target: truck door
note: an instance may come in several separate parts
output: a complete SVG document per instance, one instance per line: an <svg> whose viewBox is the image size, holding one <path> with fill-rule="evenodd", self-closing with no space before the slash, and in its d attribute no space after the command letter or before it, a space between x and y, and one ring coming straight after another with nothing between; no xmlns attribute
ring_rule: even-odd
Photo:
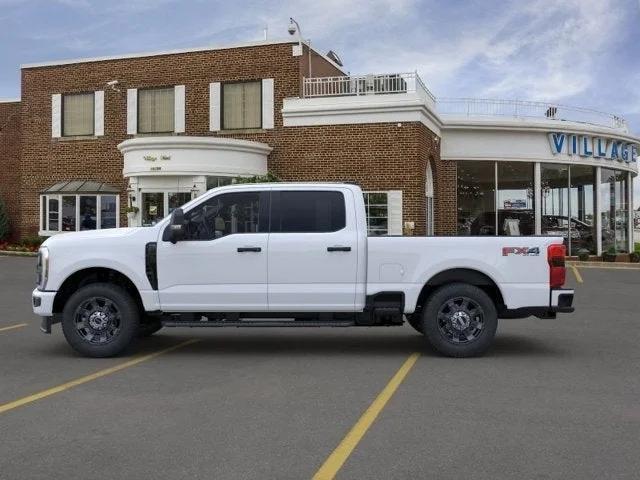
<svg viewBox="0 0 640 480"><path fill-rule="evenodd" d="M174 245L167 241L158 240L158 288L161 307L164 311L232 312L267 311L267 260L269 193L252 190L224 193L214 196L185 212L186 228L185 238Z"/></svg>
<svg viewBox="0 0 640 480"><path fill-rule="evenodd" d="M298 312L311 311L347 312L354 311L358 260L358 240L353 195L349 189L334 189L273 190L271 200L271 225L268 249L268 294L270 311Z"/></svg>

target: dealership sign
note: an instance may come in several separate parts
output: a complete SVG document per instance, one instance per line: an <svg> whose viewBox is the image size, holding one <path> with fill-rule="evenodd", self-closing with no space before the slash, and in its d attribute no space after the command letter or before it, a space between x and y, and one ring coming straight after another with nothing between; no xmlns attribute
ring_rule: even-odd
<svg viewBox="0 0 640 480"><path fill-rule="evenodd" d="M630 163L638 161L638 145L633 143L626 142L616 139L586 135L567 134L560 132L554 132L548 134L551 150L554 155L563 154L574 156L600 158Z"/></svg>

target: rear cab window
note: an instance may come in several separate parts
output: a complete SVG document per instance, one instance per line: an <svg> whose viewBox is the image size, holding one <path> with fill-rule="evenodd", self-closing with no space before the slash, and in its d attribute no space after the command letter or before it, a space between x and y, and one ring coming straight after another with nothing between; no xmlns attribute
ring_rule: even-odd
<svg viewBox="0 0 640 480"><path fill-rule="evenodd" d="M339 231L346 227L346 221L345 198L343 193L339 191L301 191L273 190L272 195L270 232L275 233L327 233Z"/></svg>

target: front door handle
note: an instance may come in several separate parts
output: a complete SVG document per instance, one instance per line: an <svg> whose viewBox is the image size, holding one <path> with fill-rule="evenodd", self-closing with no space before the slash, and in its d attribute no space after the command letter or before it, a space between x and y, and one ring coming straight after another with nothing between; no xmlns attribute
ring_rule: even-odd
<svg viewBox="0 0 640 480"><path fill-rule="evenodd" d="M244 252L261 252L261 247L238 247L236 251L241 253Z"/></svg>
<svg viewBox="0 0 640 480"><path fill-rule="evenodd" d="M347 246L334 246L330 247L327 247L327 251L330 252L349 252L351 251L351 247Z"/></svg>

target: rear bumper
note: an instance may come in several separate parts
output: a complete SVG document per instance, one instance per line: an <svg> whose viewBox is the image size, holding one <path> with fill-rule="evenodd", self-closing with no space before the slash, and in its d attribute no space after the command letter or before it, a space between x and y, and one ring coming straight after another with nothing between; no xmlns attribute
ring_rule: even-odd
<svg viewBox="0 0 640 480"><path fill-rule="evenodd" d="M571 313L575 310L573 306L574 293L574 289L555 289L550 291L550 299L549 306L533 307L525 307L516 309L506 310L499 314L499 318L525 318L531 316L535 316L539 318L548 319L556 318L557 313Z"/></svg>

